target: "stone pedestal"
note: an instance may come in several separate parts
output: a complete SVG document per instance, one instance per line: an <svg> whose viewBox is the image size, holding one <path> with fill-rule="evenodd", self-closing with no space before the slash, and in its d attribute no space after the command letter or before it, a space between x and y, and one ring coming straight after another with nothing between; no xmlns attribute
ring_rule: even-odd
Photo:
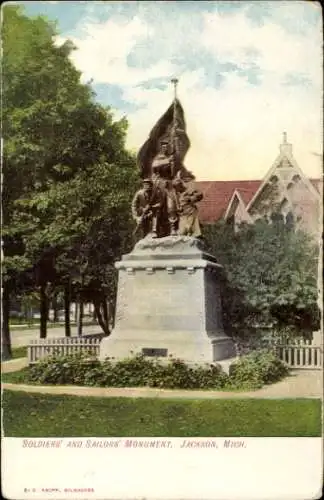
<svg viewBox="0 0 324 500"><path fill-rule="evenodd" d="M101 344L100 359L108 358L122 359L141 352L147 356L170 357L179 358L186 362L199 364L210 363L235 356L235 347L231 339L224 334L221 315L220 286L220 276L222 269L213 256L203 252L199 240L189 237L168 237L159 239L145 238L138 243L130 254L124 256L116 265L119 271L115 327L110 337L104 338Z"/></svg>

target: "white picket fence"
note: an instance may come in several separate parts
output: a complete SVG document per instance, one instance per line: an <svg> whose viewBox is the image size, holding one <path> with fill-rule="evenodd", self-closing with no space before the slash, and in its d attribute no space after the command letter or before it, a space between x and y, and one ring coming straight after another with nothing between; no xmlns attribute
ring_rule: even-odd
<svg viewBox="0 0 324 500"><path fill-rule="evenodd" d="M297 369L321 369L323 366L323 350L321 346L312 345L299 343L300 344L277 344L275 347L276 353L280 359L286 363L290 368Z"/></svg>
<svg viewBox="0 0 324 500"><path fill-rule="evenodd" d="M87 352L92 355L99 356L101 338L95 337L91 338L87 337L86 338L78 337L64 337L62 338L55 338L31 340L27 348L28 362L29 364L33 364L46 357L54 355L71 355L83 352Z"/></svg>
<svg viewBox="0 0 324 500"><path fill-rule="evenodd" d="M275 344L282 345L302 346L314 346L313 339L308 339L300 337L291 338L287 337L280 337L275 340Z"/></svg>
<svg viewBox="0 0 324 500"><path fill-rule="evenodd" d="M71 355L82 352L87 352L97 357L99 356L101 338L95 337L68 337L56 338L38 339L30 341L27 351L29 364L34 364L39 360L52 355ZM319 345L311 345L311 343L302 341L289 344L283 343L272 345L279 358L287 364L290 368L297 369L321 369L323 366L323 348Z"/></svg>

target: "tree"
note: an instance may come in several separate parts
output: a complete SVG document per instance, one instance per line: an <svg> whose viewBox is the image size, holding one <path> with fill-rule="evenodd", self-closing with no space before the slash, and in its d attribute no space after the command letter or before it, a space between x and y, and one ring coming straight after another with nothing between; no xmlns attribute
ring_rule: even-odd
<svg viewBox="0 0 324 500"><path fill-rule="evenodd" d="M317 276L318 247L305 232L292 230L281 221L270 224L263 219L253 225L242 224L237 232L224 222L205 227L204 231L209 250L215 255L223 266L227 276L223 297L225 322L229 331L234 335L241 336L247 331L255 330L256 327L269 326L279 331L288 330L296 335L301 334L306 336L318 327L319 315L317 304L318 295Z"/></svg>
<svg viewBox="0 0 324 500"><path fill-rule="evenodd" d="M114 262L124 253L130 250L133 243L131 236L131 232L133 224L130 216L130 201L137 179L137 173L134 167L134 160L130 157L128 161L124 161L122 167L105 163L97 165L80 173L67 183L57 183L47 193L46 213L56 212L52 219L43 213L38 213L40 219L48 221L41 230L30 235L28 246L32 246L37 239L35 247L39 247L39 241L46 242L56 249L55 268L62 278L83 301L93 301L99 322L105 333L110 333L107 325L108 319L104 320L108 315L106 304L108 299L114 301L116 289L116 274L114 268Z"/></svg>
<svg viewBox="0 0 324 500"><path fill-rule="evenodd" d="M2 194L3 206L3 243L4 257L3 280L3 357L10 356L9 318L10 302L10 295L16 287L21 275L32 267L33 263L25 254L24 236L26 232L27 220L21 227L15 217L15 203L21 198L50 180L47 176L47 166L55 168L55 161L48 165L52 150L57 155L59 151L55 144L55 120L52 120L53 107L60 108L59 86L64 87L63 82L67 80L77 83L78 75L68 61L68 45L56 49L53 42L55 28L42 18L30 19L24 15L21 8L14 6L5 6L3 10L3 128L4 148L3 163L4 181ZM90 90L83 90L84 98ZM73 83L70 90L73 94ZM53 104L57 98L57 104Z"/></svg>
<svg viewBox="0 0 324 500"><path fill-rule="evenodd" d="M46 291L49 283L59 284L60 279L68 290L77 263L82 269L83 249L89 253L87 242L98 223L98 210L105 206L106 192L122 187L117 179L119 174L122 183L128 186L123 170L134 166L134 159L125 151L126 120L114 121L111 111L96 103L90 87L80 83L80 74L68 59L73 47L68 41L58 48L53 39L57 33L55 26L42 17L28 18L20 7L7 4L3 10L3 126L4 148L3 162L4 182L2 196L3 202L4 278L3 309L3 340L7 347L6 356L10 356L9 314L10 304L10 295L24 275L32 278L40 290L42 307L41 336L46 336L47 306ZM93 200L88 195L89 179L102 189L99 196L92 190ZM109 168L116 173L114 180L109 181L104 171ZM69 267L68 259L63 265L64 257L74 256L73 265ZM115 205L109 212L110 218L118 211ZM108 242L118 246L115 234ZM125 224L122 216L119 220L122 231ZM117 193L112 203L119 203ZM64 227L63 232L58 228L61 223Z"/></svg>

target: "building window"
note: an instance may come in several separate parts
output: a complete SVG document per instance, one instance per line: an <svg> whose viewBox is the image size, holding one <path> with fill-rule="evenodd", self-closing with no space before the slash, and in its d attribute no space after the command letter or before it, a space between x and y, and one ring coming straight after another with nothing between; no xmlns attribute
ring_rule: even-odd
<svg viewBox="0 0 324 500"><path fill-rule="evenodd" d="M284 222L284 218L283 214L278 211L276 211L271 213L271 220L272 224L283 224Z"/></svg>
<svg viewBox="0 0 324 500"><path fill-rule="evenodd" d="M281 203L280 206L280 212L282 213L286 213L288 208L288 202L286 198L284 198Z"/></svg>
<svg viewBox="0 0 324 500"><path fill-rule="evenodd" d="M290 211L289 211L286 216L286 227L288 230L292 230L294 229L295 221L293 213Z"/></svg>
<svg viewBox="0 0 324 500"><path fill-rule="evenodd" d="M234 227L235 223L235 218L234 214L232 215L226 219L226 223L230 226Z"/></svg>
<svg viewBox="0 0 324 500"><path fill-rule="evenodd" d="M293 176L292 180L294 183L298 183L301 179L300 175L297 174Z"/></svg>

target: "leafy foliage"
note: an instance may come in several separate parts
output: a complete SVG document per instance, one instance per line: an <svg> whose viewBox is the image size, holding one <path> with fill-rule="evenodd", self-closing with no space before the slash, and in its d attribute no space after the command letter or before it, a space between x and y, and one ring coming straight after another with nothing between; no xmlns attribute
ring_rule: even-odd
<svg viewBox="0 0 324 500"><path fill-rule="evenodd" d="M28 374L29 380L33 382L56 384L60 384L62 385L72 383L78 385L82 385L88 371L99 367L100 363L98 360L89 354L84 353L80 355L62 356L54 355L43 360L32 366Z"/></svg>
<svg viewBox="0 0 324 500"><path fill-rule="evenodd" d="M28 376L30 382L48 384L73 384L89 386L116 387L152 387L174 389L206 389L257 388L267 383L273 383L286 375L288 371L284 364L272 352L262 351L243 357L234 365L229 377L218 365L190 366L178 359L170 359L165 363L155 360L148 359L140 355L116 362L109 359L101 362L87 354L80 354L72 356L54 356L43 359L29 369Z"/></svg>
<svg viewBox="0 0 324 500"><path fill-rule="evenodd" d="M177 359L172 359L164 364L156 360L147 359L140 355L116 362L108 359L101 363L96 359L85 354L80 354L73 356L48 357L30 368L29 379L33 382L52 384L73 384L108 387L128 387L143 386L165 388L181 388L185 389L206 388L223 388L227 380L227 376L221 370L219 366L193 367L188 366L183 362Z"/></svg>
<svg viewBox="0 0 324 500"><path fill-rule="evenodd" d="M245 356L240 357L239 360L234 363L230 366L230 378L234 386L242 388L259 388L266 384L270 384L279 380L288 374L289 369L272 351L264 350L253 351Z"/></svg>
<svg viewBox="0 0 324 500"><path fill-rule="evenodd" d="M280 224L269 224L263 220L253 225L242 224L236 233L232 227L223 222L203 228L209 251L215 255L225 270L223 299L225 325L230 334L240 337L253 328L271 325L276 330L288 329L305 334L318 328L319 311L317 305L318 292L317 279L318 248L308 235L299 230L292 231Z"/></svg>
<svg viewBox="0 0 324 500"><path fill-rule="evenodd" d="M40 288L43 317L46 312L46 301L58 286L69 286L74 297L83 293L85 300L92 300L99 304L114 296L116 280L113 264L129 246L132 227L129 206L137 181L134 156L125 150L127 119L115 120L111 110L98 104L89 85L81 84L80 75L68 57L75 48L69 41L59 46L56 42L56 26L41 16L31 18L25 15L23 9L14 5L6 5L3 10L3 131L4 142L3 161L4 182L3 191L3 216L5 307L5 345L10 348L9 321L9 308L10 294Z"/></svg>

